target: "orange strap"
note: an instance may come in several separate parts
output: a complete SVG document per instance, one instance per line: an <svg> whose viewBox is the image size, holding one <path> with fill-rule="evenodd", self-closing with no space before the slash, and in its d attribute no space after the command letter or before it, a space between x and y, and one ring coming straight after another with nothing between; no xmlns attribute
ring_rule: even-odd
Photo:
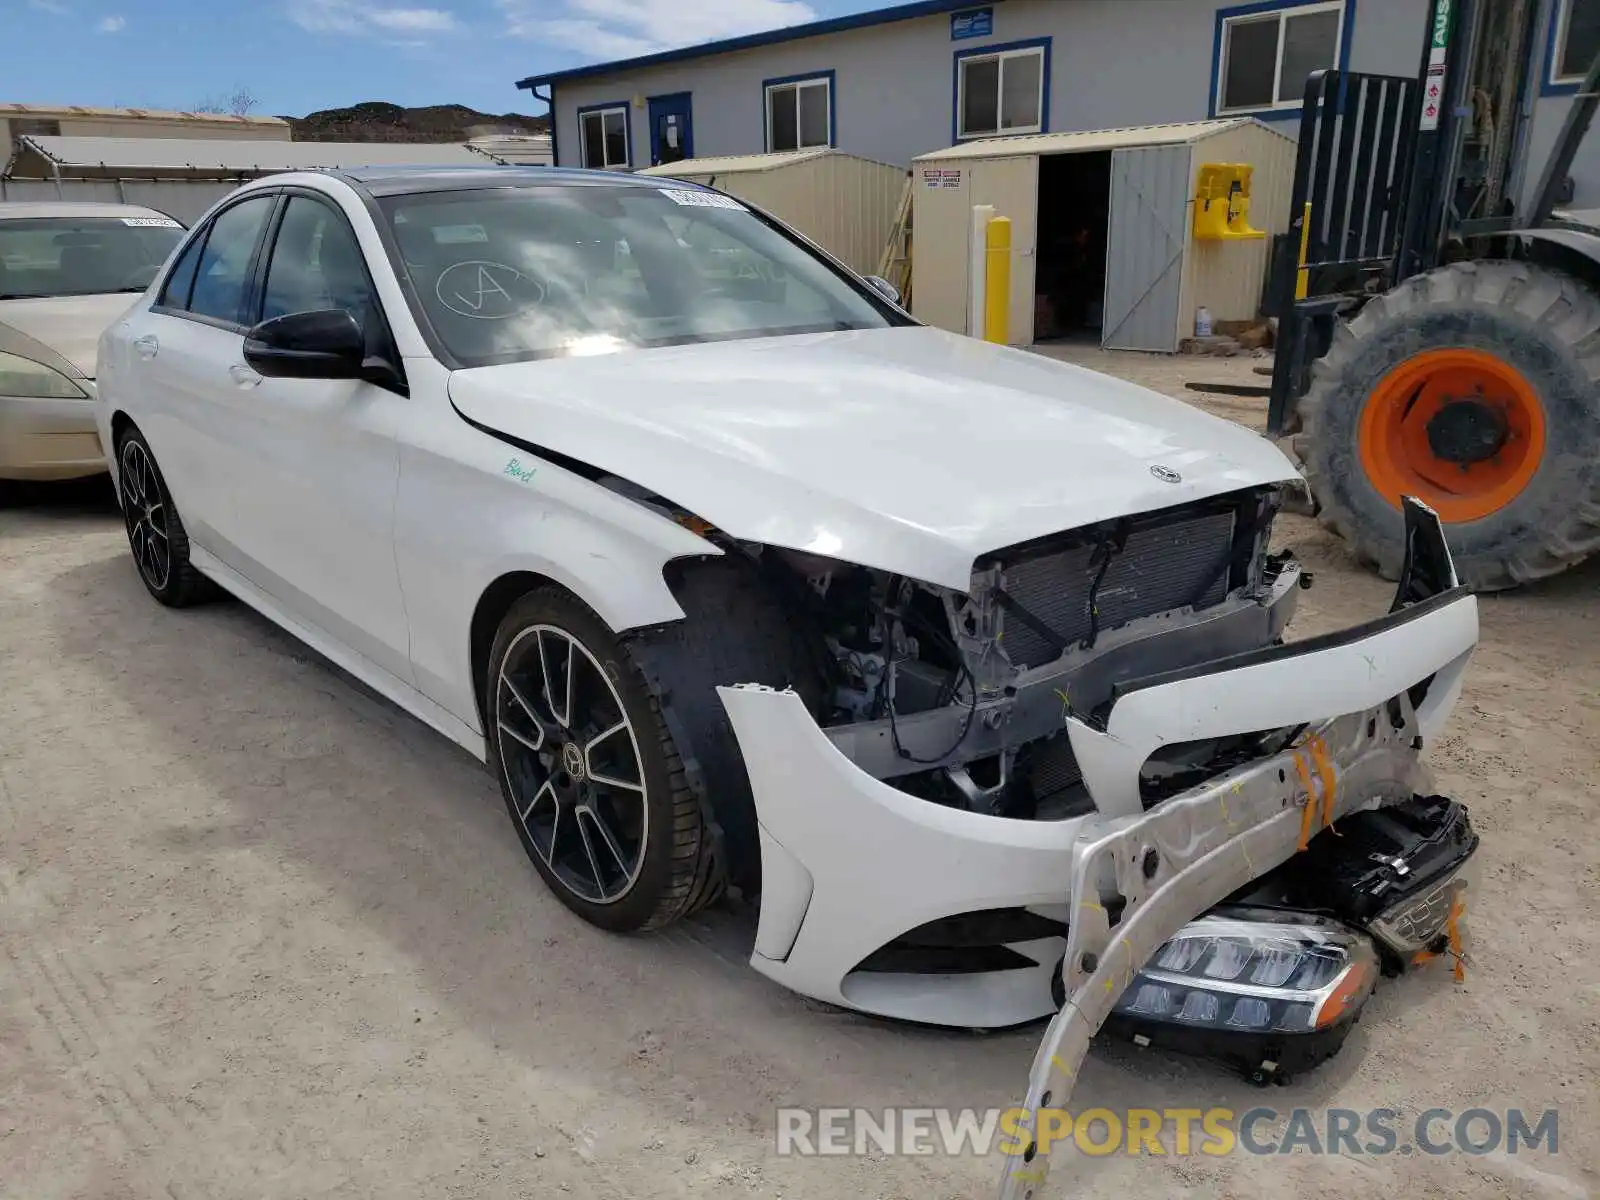
<svg viewBox="0 0 1600 1200"><path fill-rule="evenodd" d="M1334 809L1337 792L1337 775L1325 740L1318 735L1310 741L1310 751L1317 766L1324 788L1323 808L1325 828L1333 831L1336 836L1343 836L1334 827Z"/></svg>
<svg viewBox="0 0 1600 1200"><path fill-rule="evenodd" d="M1465 978L1465 956L1460 927L1460 923L1465 911L1464 895L1459 889L1452 901L1452 905L1446 921L1446 931L1448 942L1448 951L1453 961L1453 977L1456 983L1463 983ZM1421 965L1439 956L1434 951L1424 950L1416 953L1412 960L1413 964Z"/></svg>
<svg viewBox="0 0 1600 1200"><path fill-rule="evenodd" d="M1302 786L1305 790L1306 796L1297 851L1305 851L1308 847L1314 823L1317 800L1309 764L1306 755L1298 751L1294 754L1294 764Z"/></svg>

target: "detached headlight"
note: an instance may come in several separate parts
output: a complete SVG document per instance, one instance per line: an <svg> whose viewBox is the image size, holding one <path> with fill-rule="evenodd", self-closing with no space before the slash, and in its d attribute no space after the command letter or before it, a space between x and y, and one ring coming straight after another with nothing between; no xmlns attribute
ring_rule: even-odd
<svg viewBox="0 0 1600 1200"><path fill-rule="evenodd" d="M1370 938L1341 924L1308 914L1228 907L1194 921L1161 948L1121 995L1107 1026L1136 1042L1219 1058L1235 1063L1259 1082L1286 1079L1336 1052L1380 976L1378 956Z"/></svg>
<svg viewBox="0 0 1600 1200"><path fill-rule="evenodd" d="M86 399L88 394L64 374L42 363L9 353L0 353L0 397L59 399Z"/></svg>
<svg viewBox="0 0 1600 1200"><path fill-rule="evenodd" d="M1378 963L1370 939L1336 924L1296 913L1284 920L1265 910L1237 915L1209 915L1189 924L1157 953L1124 993L1115 1011L1148 1018L1219 1029L1258 1032L1304 1033L1326 1028L1352 1015L1376 983Z"/></svg>

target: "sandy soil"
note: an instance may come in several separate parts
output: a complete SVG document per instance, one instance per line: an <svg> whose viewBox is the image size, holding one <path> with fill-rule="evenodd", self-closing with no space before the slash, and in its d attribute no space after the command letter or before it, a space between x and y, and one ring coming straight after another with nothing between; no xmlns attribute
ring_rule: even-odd
<svg viewBox="0 0 1600 1200"><path fill-rule="evenodd" d="M950 1158L776 1159L771 1150L776 1105L1008 1105L1020 1094L1040 1029L982 1037L908 1029L827 1010L780 991L741 964L750 929L738 914L719 913L649 940L611 937L581 924L544 891L513 835L490 777L468 757L352 683L238 603L170 613L143 594L108 499L80 488L39 495L0 513L0 1193L15 1200L358 1196L944 1198L991 1195L995 1163ZM1591 805L1600 715L1600 563L1523 594L1483 601L1483 642L1450 735L1431 754L1443 789L1467 801L1484 836L1484 889L1473 919L1476 962L1461 988L1438 970L1383 988L1341 1057L1289 1087L1259 1091L1206 1065L1106 1046L1092 1057L1074 1105L1392 1107L1411 1117L1427 1107L1560 1108L1558 1155L1349 1158L1059 1158L1052 1195L1139 1198L1174 1194L1455 1197L1600 1195L1600 846ZM1286 519L1283 532L1317 575L1296 631L1316 633L1383 610L1388 594L1309 521ZM1252 360L1169 360L1082 352L1070 356L1193 400L1184 378L1251 380ZM1250 423L1260 405L1228 400L1218 409Z"/></svg>

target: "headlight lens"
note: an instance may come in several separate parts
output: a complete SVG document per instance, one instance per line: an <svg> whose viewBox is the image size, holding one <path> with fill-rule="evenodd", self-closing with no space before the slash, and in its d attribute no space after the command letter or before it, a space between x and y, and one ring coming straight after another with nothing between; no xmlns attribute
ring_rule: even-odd
<svg viewBox="0 0 1600 1200"><path fill-rule="evenodd" d="M1285 914L1267 910L1230 909L1195 920L1164 946L1124 992L1115 1009L1125 1015L1195 1027L1252 1032L1309 1033L1337 1024L1365 1001L1378 977L1377 955L1369 938L1340 924L1303 914Z"/></svg>
<svg viewBox="0 0 1600 1200"><path fill-rule="evenodd" d="M87 393L64 374L42 363L9 353L0 353L0 397L60 399L87 399Z"/></svg>

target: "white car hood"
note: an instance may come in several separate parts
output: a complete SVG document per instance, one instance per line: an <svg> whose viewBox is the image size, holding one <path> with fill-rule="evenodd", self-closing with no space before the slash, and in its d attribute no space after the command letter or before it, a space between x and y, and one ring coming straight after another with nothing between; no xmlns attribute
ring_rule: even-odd
<svg viewBox="0 0 1600 1200"><path fill-rule="evenodd" d="M583 462L654 491L734 536L882 569L965 591L977 555L1050 533L1296 477L1294 467L1272 443L1239 426L1126 382L1034 355L921 326L688 345L470 369L452 374L449 393L460 414L482 427Z"/></svg>
<svg viewBox="0 0 1600 1200"><path fill-rule="evenodd" d="M97 343L101 334L139 298L131 293L0 300L0 326L7 326L47 347L69 363L86 379L95 377Z"/></svg>

